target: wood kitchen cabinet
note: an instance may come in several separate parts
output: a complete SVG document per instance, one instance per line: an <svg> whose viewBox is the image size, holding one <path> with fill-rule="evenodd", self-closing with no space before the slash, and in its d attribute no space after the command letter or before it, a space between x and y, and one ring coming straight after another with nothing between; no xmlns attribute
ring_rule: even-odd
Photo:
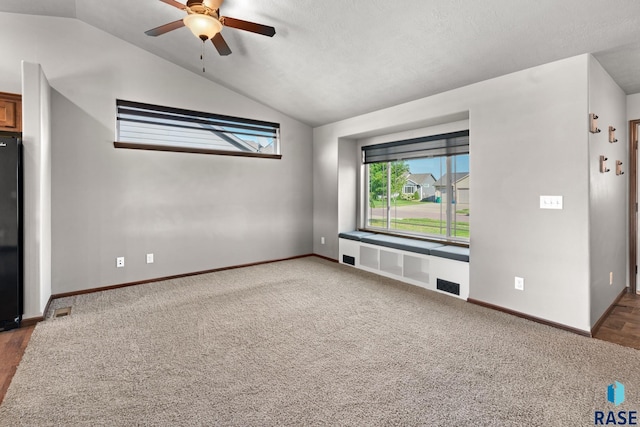
<svg viewBox="0 0 640 427"><path fill-rule="evenodd" d="M21 95L0 92L0 131L18 132L22 132L22 106Z"/></svg>

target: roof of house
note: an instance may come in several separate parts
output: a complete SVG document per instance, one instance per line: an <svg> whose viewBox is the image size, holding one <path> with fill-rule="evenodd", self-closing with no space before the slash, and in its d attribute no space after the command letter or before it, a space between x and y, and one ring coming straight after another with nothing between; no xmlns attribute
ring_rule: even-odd
<svg viewBox="0 0 640 427"><path fill-rule="evenodd" d="M416 174L410 174L407 179L419 185L430 184L434 182L435 181L435 177L430 173L418 173Z"/></svg>
<svg viewBox="0 0 640 427"><path fill-rule="evenodd" d="M452 174L452 182L456 183L457 182L463 179L469 175L469 173L467 172L463 172L459 173L456 173ZM447 175L449 174L444 174L444 175L440 177L441 178L437 180L434 185L437 186L444 186L446 185Z"/></svg>

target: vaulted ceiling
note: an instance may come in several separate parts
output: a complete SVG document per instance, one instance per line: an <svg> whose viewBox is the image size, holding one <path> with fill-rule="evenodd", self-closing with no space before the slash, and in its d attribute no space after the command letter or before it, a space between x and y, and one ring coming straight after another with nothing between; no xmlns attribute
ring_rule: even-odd
<svg viewBox="0 0 640 427"><path fill-rule="evenodd" d="M574 55L592 52L627 94L640 92L640 2L633 0L604 1L600 0L408 0L392 1L370 0L225 0L221 8L222 15L274 26L277 34L271 38L225 27L222 32L233 53L221 58L210 43L205 45L205 77L314 126L332 122ZM157 37L145 36L146 30L183 17L185 13L158 0L1 0L0 11L76 18L192 71L202 75L201 44L185 27Z"/></svg>

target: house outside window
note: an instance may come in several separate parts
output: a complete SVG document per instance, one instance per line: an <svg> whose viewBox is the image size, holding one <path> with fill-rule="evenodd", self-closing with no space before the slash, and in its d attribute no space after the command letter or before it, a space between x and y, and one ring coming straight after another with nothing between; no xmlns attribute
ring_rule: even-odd
<svg viewBox="0 0 640 427"><path fill-rule="evenodd" d="M280 125L275 123L203 112L122 100L116 100L117 118L115 147L120 148L132 148L139 149L242 156L270 158L280 158Z"/></svg>
<svg viewBox="0 0 640 427"><path fill-rule="evenodd" d="M470 203L469 142L468 131L363 147L366 172L367 201L364 216L364 228L374 231L383 231L394 234L416 236L441 240L468 242L470 237L469 219L470 215Z"/></svg>

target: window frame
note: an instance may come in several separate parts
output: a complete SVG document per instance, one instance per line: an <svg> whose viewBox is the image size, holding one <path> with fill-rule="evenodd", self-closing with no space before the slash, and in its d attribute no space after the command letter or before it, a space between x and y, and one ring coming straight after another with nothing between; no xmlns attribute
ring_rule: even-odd
<svg viewBox="0 0 640 427"><path fill-rule="evenodd" d="M366 162L365 150L371 150L377 153L376 148L400 147L400 151L406 151L403 153L399 153L395 159L386 161L387 193L391 191L390 184L393 162L406 160L407 161L426 158L442 158L446 165L446 170L441 178L447 175L447 182L451 181L452 174L457 172L452 170L452 162L454 157L458 155L470 155L470 145L468 140L469 130L462 131L379 144L375 144L362 146L362 166L364 170L362 174L364 181L361 186L364 203L358 216L363 222L359 228L361 230L401 237L406 237L421 240L443 242L449 244L468 247L470 243L470 237L459 237L451 234L455 220L455 211L457 203L453 203L451 197L447 197L445 213L441 220L446 222L446 234L433 234L394 229L390 225L393 220L391 213L392 206L391 197L386 197L386 227L370 226L371 219L369 210L370 204L370 164L385 163L385 161L374 161ZM466 149L462 148L459 143L454 143L454 147L450 150L445 146L434 147L432 150L426 149L415 151L411 150L411 144L430 144L434 141L448 137L457 138L462 135L467 137ZM403 192L406 185L406 182L403 186ZM453 181L450 186L455 185Z"/></svg>
<svg viewBox="0 0 640 427"><path fill-rule="evenodd" d="M405 184L403 187L403 194L413 194L418 190L418 186L417 185L409 184ZM411 190L407 191L405 191L409 188Z"/></svg>
<svg viewBox="0 0 640 427"><path fill-rule="evenodd" d="M113 144L115 148L137 149L142 150L221 155L230 156L277 159L282 159L281 148L280 127L279 123L263 121L178 108L162 106L152 104L116 99L116 139ZM135 120L121 118L121 106L123 111L129 108L145 110L149 113L140 112L140 116L146 115L159 117L171 115L183 115L185 123L198 122L203 123L210 120L212 124L221 125L217 122L225 123L224 126L235 126L239 129L253 129L260 127L273 132L275 153L267 153L244 151L238 151L201 147L184 146L177 143L173 145L125 141L120 140L120 121L135 121ZM179 128L183 126L175 125L167 125L168 128ZM219 133L235 133L225 130L220 130ZM177 117L174 121L181 121Z"/></svg>

